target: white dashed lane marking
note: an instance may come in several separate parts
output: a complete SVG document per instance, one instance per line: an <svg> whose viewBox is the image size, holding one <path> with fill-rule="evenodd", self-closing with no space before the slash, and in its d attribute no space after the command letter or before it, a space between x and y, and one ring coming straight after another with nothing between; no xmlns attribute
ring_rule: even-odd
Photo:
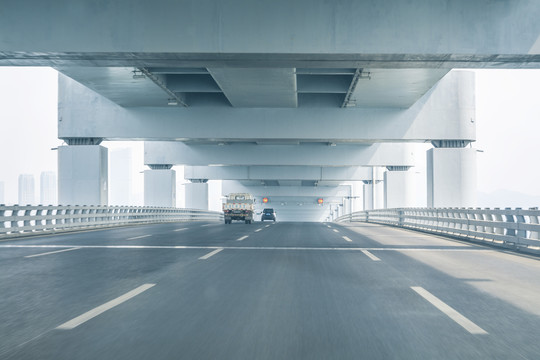
<svg viewBox="0 0 540 360"><path fill-rule="evenodd" d="M144 238L153 236L151 235L141 235L143 236L139 236L126 239L128 240L132 240Z"/></svg>
<svg viewBox="0 0 540 360"><path fill-rule="evenodd" d="M361 250L364 254L374 261L381 261L380 259L371 253L367 250Z"/></svg>
<svg viewBox="0 0 540 360"><path fill-rule="evenodd" d="M204 256L198 258L201 260L205 260L222 251L223 250L224 250L223 248L219 248L211 252Z"/></svg>
<svg viewBox="0 0 540 360"><path fill-rule="evenodd" d="M73 248L72 248L60 250L49 252L37 254L25 256L25 258L29 258L36 257L53 254L70 251L80 249L80 247L75 247Z"/></svg>
<svg viewBox="0 0 540 360"><path fill-rule="evenodd" d="M419 287L412 286L411 289L412 289L430 303L470 333L478 335L487 335L488 333L477 325L471 321L454 309L432 294L423 288Z"/></svg>
<svg viewBox="0 0 540 360"><path fill-rule="evenodd" d="M101 314L106 311L115 307L147 290L156 284L145 284L133 290L132 290L125 294L91 310L59 326L55 329L64 330L70 330Z"/></svg>

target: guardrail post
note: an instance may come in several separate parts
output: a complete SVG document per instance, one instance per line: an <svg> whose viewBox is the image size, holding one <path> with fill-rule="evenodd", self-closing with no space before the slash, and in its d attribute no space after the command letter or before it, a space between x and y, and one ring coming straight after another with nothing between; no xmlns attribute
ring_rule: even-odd
<svg viewBox="0 0 540 360"><path fill-rule="evenodd" d="M400 227L403 227L404 221L404 213L403 209L398 209L397 214L398 212L398 224L396 224Z"/></svg>
<svg viewBox="0 0 540 360"><path fill-rule="evenodd" d="M4 234L6 232L1 230L6 229L5 222L3 219L5 218L5 211L7 211L3 208L4 204L0 205L0 234Z"/></svg>
<svg viewBox="0 0 540 360"><path fill-rule="evenodd" d="M23 222L23 226L26 227L31 225L29 219L26 218L31 216L31 210L29 209L25 209L23 213L23 218L24 216ZM21 231L22 232L25 230Z"/></svg>
<svg viewBox="0 0 540 360"><path fill-rule="evenodd" d="M509 213L512 209L510 208L505 208L506 212L504 215L506 223L515 223L514 215ZM506 228L506 235L511 236L516 236L516 232L515 229L511 228Z"/></svg>
<svg viewBox="0 0 540 360"><path fill-rule="evenodd" d="M52 206L48 206L45 214L46 218L45 224L48 225L44 230L48 230L53 228L53 221L52 217L54 208Z"/></svg>
<svg viewBox="0 0 540 360"><path fill-rule="evenodd" d="M491 223L493 220L493 216L489 208L485 208L482 214L482 220ZM494 228L491 226L484 226L484 231L482 232L489 234L494 234ZM482 237L485 238L485 237L486 236Z"/></svg>
<svg viewBox="0 0 540 360"><path fill-rule="evenodd" d="M540 222L540 215L529 215L529 223L538 225ZM536 231L530 231L529 234L529 238L535 240L540 240L540 232ZM532 207L534 208L529 208L529 210L538 210L538 207Z"/></svg>
<svg viewBox="0 0 540 360"><path fill-rule="evenodd" d="M474 209L470 208L468 208L467 213L467 237L470 237L471 235L471 230L475 232L476 232L476 226L471 224L471 220L475 220L475 216Z"/></svg>
<svg viewBox="0 0 540 360"><path fill-rule="evenodd" d="M504 222L502 214L500 208L494 208L495 212L492 215L494 222L502 223ZM504 235L505 233L505 228L500 226L497 226L497 224L494 224L494 229L493 227L494 233L495 234L500 235Z"/></svg>
<svg viewBox="0 0 540 360"><path fill-rule="evenodd" d="M517 243L520 243L520 238L526 239L527 237L527 231L523 229L522 228L521 224L525 224L526 223L525 218L521 212L522 208L516 208L516 213L515 217L517 224L518 228L516 233Z"/></svg>

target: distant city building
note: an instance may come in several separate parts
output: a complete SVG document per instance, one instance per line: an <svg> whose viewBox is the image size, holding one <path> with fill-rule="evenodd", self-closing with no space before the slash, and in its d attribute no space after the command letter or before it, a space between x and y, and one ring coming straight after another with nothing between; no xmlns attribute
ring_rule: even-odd
<svg viewBox="0 0 540 360"><path fill-rule="evenodd" d="M57 180L56 173L51 171L42 172L40 176L40 204L45 205L57 205Z"/></svg>
<svg viewBox="0 0 540 360"><path fill-rule="evenodd" d="M129 148L124 148L120 149L117 149L110 151L109 172L109 205L132 205L132 150Z"/></svg>
<svg viewBox="0 0 540 360"><path fill-rule="evenodd" d="M5 186L3 181L0 181L0 204L5 204Z"/></svg>
<svg viewBox="0 0 540 360"><path fill-rule="evenodd" d="M18 205L35 205L35 185L34 176L29 174L20 174L18 180Z"/></svg>

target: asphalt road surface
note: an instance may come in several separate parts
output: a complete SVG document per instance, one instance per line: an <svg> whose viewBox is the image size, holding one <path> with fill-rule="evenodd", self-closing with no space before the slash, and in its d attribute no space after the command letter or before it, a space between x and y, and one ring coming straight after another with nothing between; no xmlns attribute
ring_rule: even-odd
<svg viewBox="0 0 540 360"><path fill-rule="evenodd" d="M465 359L540 359L540 259L420 233L370 224L343 225L315 223L276 223L232 224L193 222L151 225L27 238L0 242L0 359Z"/></svg>

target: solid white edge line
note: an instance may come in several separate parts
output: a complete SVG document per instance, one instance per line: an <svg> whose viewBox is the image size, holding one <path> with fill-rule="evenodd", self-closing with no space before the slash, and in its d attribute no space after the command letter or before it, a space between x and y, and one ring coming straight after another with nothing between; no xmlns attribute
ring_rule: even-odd
<svg viewBox="0 0 540 360"><path fill-rule="evenodd" d="M346 236L343 236L343 239L349 242L352 242L352 240Z"/></svg>
<svg viewBox="0 0 540 360"><path fill-rule="evenodd" d="M223 246L224 249L245 250L278 250L335 251L358 251L362 250L375 251L419 252L483 252L494 252L496 251L488 248L480 248L432 249L424 249L426 248L415 249L372 247L367 247L363 248L357 247L245 247L232 246L232 247ZM9 248L29 248L52 249L64 249L76 247L82 249L214 249L219 248L216 246L184 246L162 245L77 245L73 244L67 245L50 244L42 245L0 244L0 249Z"/></svg>
<svg viewBox="0 0 540 360"><path fill-rule="evenodd" d="M380 259L371 253L367 250L361 250L363 254L364 253L367 256L374 261L381 261Z"/></svg>
<svg viewBox="0 0 540 360"><path fill-rule="evenodd" d="M76 247L72 248L60 250L49 252L37 254L32 255L24 256L25 258L29 258L41 256L52 254L53 254L70 251L74 250L81 249L80 247Z"/></svg>
<svg viewBox="0 0 540 360"><path fill-rule="evenodd" d="M237 239L237 241L241 241L249 237L248 235L244 236L243 236Z"/></svg>
<svg viewBox="0 0 540 360"><path fill-rule="evenodd" d="M359 247L267 247L250 247L246 246L242 247L236 246L229 247L223 246L224 249L243 250L294 250L317 251L358 251L362 250L375 251L419 252L471 252L471 251L484 253L487 252L493 252L496 251L488 248L481 248L433 249L415 249L372 247L361 248ZM219 248L216 246L184 246L162 245L76 245L72 244L68 245L48 244L44 245L0 244L0 249L9 248L29 248L52 249L64 249L77 247L81 249L214 249Z"/></svg>
<svg viewBox="0 0 540 360"><path fill-rule="evenodd" d="M428 291L421 287L411 286L411 290L412 289L430 303L470 333L478 335L484 335L488 334L487 332L471 321L454 309L432 294Z"/></svg>
<svg viewBox="0 0 540 360"><path fill-rule="evenodd" d="M133 290L91 310L75 318L56 327L56 329L63 330L70 330L99 315L108 310L113 308L122 303L136 296L152 287L157 284L145 284Z"/></svg>
<svg viewBox="0 0 540 360"><path fill-rule="evenodd" d="M201 257L198 258L201 260L205 260L222 251L223 250L224 250L223 248L219 248Z"/></svg>
<svg viewBox="0 0 540 360"><path fill-rule="evenodd" d="M151 234L149 235L145 235L129 238L125 240L132 240L144 238L152 236Z"/></svg>
<svg viewBox="0 0 540 360"><path fill-rule="evenodd" d="M176 232L186 230L189 228L181 228L179 229L178 229L172 230Z"/></svg>

